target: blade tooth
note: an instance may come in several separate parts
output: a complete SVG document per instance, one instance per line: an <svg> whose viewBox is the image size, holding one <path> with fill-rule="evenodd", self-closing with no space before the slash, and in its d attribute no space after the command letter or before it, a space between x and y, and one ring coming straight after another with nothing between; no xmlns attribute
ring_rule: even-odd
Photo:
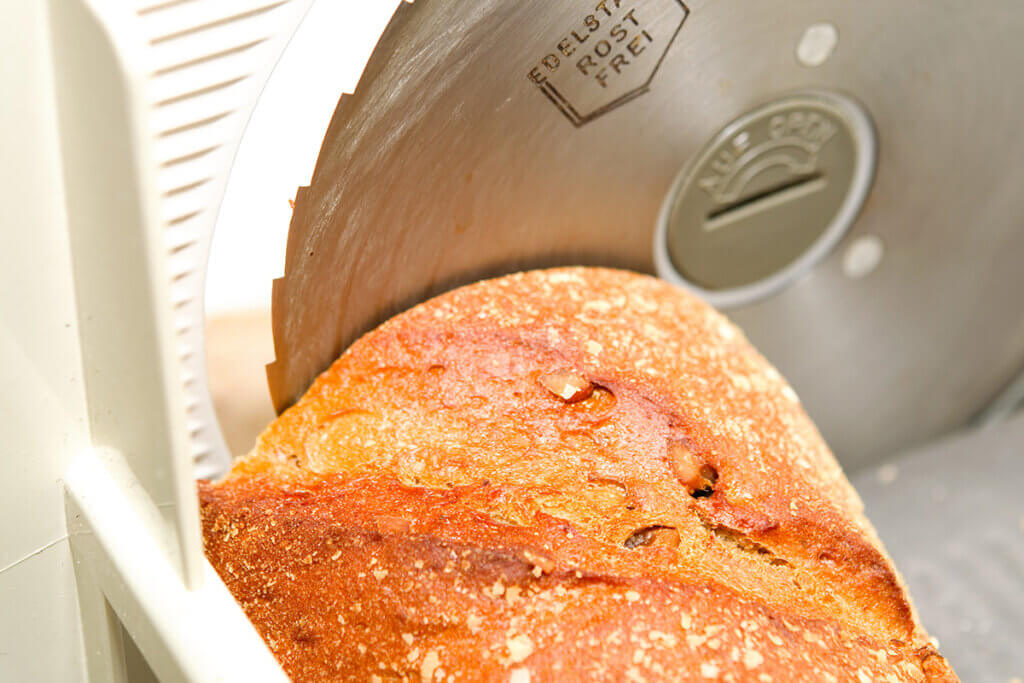
<svg viewBox="0 0 1024 683"><path fill-rule="evenodd" d="M295 401L293 397L274 389L285 386L288 365L287 358L284 353L283 330L283 317L286 304L284 302L286 284L284 275L272 281L271 304L271 322L273 343L275 359L265 366L266 375L274 409L279 415Z"/></svg>
<svg viewBox="0 0 1024 683"><path fill-rule="evenodd" d="M272 329L275 360L266 366L267 379L275 411L279 414L296 401L312 380L313 376L296 381L294 368L289 355L287 332L292 315L293 303L303 299L298 292L295 272L301 265L312 222L308 219L316 210L309 186L297 188L286 244L284 272L280 278L275 279L272 285L271 302ZM342 94L331 120L330 128L339 121L348 121L356 112L354 95ZM320 161L319 157L310 185L316 182ZM404 8L404 4L399 7L399 12Z"/></svg>
<svg viewBox="0 0 1024 683"><path fill-rule="evenodd" d="M287 238L284 272L273 284L271 300L272 326L275 359L265 367L274 409L280 413L297 399L320 373L351 340L340 338L343 333L339 324L338 338L328 345L329 349L311 347L316 341L308 338L294 344L291 336L301 327L296 323L310 315L308 309L299 308L304 288L303 281L298 274L304 259L306 246L321 226L308 218L317 215L319 208L310 189L318 184L325 158L325 152L329 139L333 144L332 153L350 148L355 139L347 131L358 129L352 122L359 122L367 92L372 90L382 60L392 59L395 46L401 44L401 32L416 21L417 12L427 7L429 3L404 1L399 3L368 60L362 76L352 94L342 94L331 119L311 180L310 187L298 188Z"/></svg>

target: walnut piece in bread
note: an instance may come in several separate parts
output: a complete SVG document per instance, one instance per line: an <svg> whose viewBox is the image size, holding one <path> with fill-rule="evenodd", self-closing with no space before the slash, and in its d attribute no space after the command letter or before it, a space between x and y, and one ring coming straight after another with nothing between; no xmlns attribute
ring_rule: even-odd
<svg viewBox="0 0 1024 683"><path fill-rule="evenodd" d="M238 460L224 482L200 485L206 553L289 674L298 680L379 679L598 680L957 680L917 622L905 588L862 511L859 500L789 386L726 319L693 296L650 277L608 269L566 268L516 274L454 290L405 312L361 338L317 380L302 399L269 426L250 455Z"/></svg>

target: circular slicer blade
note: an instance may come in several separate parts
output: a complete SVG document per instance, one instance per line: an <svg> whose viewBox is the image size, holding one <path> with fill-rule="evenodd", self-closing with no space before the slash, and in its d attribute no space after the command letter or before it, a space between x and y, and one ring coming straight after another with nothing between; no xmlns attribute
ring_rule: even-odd
<svg viewBox="0 0 1024 683"><path fill-rule="evenodd" d="M355 95L342 97L328 130L311 184L297 195L283 278L274 283L273 316L276 360L267 370L277 410L285 409L359 334L413 303L472 280L526 268L565 264L596 264L651 271L657 217L680 170L728 121L790 92L813 89L844 93L864 105L878 132L878 159L874 183L858 218L839 244L806 275L776 295L726 311L792 383L844 464L855 467L969 421L1024 363L1024 164L1024 136L1017 134L1024 93L1011 79L1024 70L1024 4L810 0L753 3L730 0L545 1L421 0L401 5L372 55ZM839 39L831 53L798 57L798 45L808 28L825 23ZM866 237L878 267L843 269L845 252Z"/></svg>

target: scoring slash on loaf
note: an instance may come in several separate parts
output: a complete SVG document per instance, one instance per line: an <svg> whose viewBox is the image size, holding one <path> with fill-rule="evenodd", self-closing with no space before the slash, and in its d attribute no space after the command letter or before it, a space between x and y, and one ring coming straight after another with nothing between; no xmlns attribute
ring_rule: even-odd
<svg viewBox="0 0 1024 683"><path fill-rule="evenodd" d="M955 675L917 622L905 588L862 511L859 500L789 386L726 319L693 296L647 276L607 269L567 268L517 274L464 287L419 305L362 337L318 379L302 399L270 425L251 454L237 461L224 482L199 484L206 553L290 676L298 680L672 680L775 681L808 680L955 681Z"/></svg>

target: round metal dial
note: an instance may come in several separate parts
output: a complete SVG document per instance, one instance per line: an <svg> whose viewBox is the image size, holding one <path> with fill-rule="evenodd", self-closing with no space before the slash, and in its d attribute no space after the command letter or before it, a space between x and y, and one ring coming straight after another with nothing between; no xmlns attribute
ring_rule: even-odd
<svg viewBox="0 0 1024 683"><path fill-rule="evenodd" d="M869 116L850 99L834 93L814 92L786 96L747 113L723 128L687 166L671 190L659 221L654 247L657 271L662 277L697 291L714 305L722 307L743 305L773 294L807 272L831 251L852 223L868 193L874 169L875 138Z"/></svg>

